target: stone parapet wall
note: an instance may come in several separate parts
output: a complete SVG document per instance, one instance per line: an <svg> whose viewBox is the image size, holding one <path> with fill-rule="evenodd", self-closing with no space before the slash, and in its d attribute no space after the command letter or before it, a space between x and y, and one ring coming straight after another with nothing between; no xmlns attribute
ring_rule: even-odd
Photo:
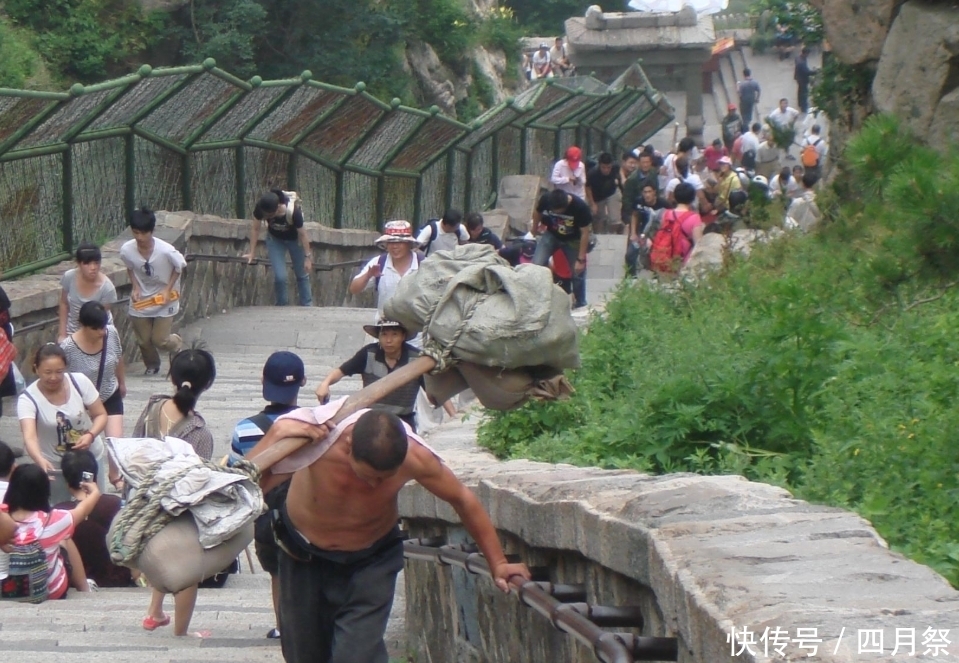
<svg viewBox="0 0 959 663"><path fill-rule="evenodd" d="M273 276L269 264L249 265L242 262L219 262L196 259L188 264L181 283L181 306L173 329L239 306L271 306L273 302ZM11 300L11 317L17 332L14 339L19 351L18 363L26 375L30 374L30 358L41 344L56 340L61 275L76 264L72 261L65 261L34 275L2 284ZM188 257L197 254L238 257L248 251L249 221L198 215L191 212L157 212L156 236L169 242ZM314 264L318 266L370 258L380 252L371 245L379 233L361 230L336 230L314 223L305 223L311 241ZM315 272L312 280L314 306L373 306L373 294L368 292L354 298L347 291L348 282L359 269L356 265ZM130 286L126 270L118 255L119 247L131 237L128 232L102 246L103 257L102 270L115 284L120 300L130 296ZM129 305L123 301L112 309L127 360L134 361L139 354L126 311ZM296 302L296 288L292 269L288 269L288 290L291 302ZM257 257L267 260L265 247L261 241ZM50 322L34 329L29 328L45 321Z"/></svg>
<svg viewBox="0 0 959 663"><path fill-rule="evenodd" d="M548 567L554 583L586 583L589 603L615 606L640 605L647 617L643 635L678 637L679 661L702 663L783 660L851 663L871 660L956 661L959 646L952 644L947 655L931 656L921 644L925 628L952 629L948 638L955 644L959 619L959 594L938 574L891 551L869 523L855 514L794 499L787 491L734 476L649 475L521 461L498 462L488 454L470 448L475 437L475 422L441 429L429 439L459 476L475 490L507 544L507 553L518 553L531 565ZM412 560L406 564L407 623L414 660L497 662L596 661L592 653L554 630L547 621L494 590L489 582L450 568ZM463 541L463 531L453 510L420 487L412 484L400 494L400 511L413 536L445 536L452 542ZM785 657L763 655L762 633L779 627L795 639L798 628L814 629L822 641L815 657L793 640L785 646ZM755 633L754 655L731 656L727 635L733 627ZM891 657L897 629L916 629L916 657ZM859 653L858 630L883 629L885 654Z"/></svg>

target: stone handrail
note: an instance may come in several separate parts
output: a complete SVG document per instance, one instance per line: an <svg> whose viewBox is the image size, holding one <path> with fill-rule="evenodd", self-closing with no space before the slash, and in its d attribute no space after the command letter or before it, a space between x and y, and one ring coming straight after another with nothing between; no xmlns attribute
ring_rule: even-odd
<svg viewBox="0 0 959 663"><path fill-rule="evenodd" d="M642 635L679 637L679 660L701 662L782 660L771 647L786 634L785 660L806 660L814 645L819 651L811 660L848 663L881 658L860 654L860 632L883 629L886 658L891 654L898 629L914 629L917 661L955 660L959 645L946 646L949 655L931 656L922 643L925 629L953 629L948 639L955 643L959 616L959 593L934 571L890 551L870 524L854 513L797 500L782 489L733 476L666 475L660 476L522 461L498 462L487 453L471 449L476 424L442 429L430 439L461 478L475 490L511 551L532 565L550 569L550 582L586 584L589 603L641 606L646 622ZM552 633L552 628L531 618L486 583L475 582L461 571L410 562L406 568L409 649L424 660L541 661L593 661L593 653ZM450 507L416 485L401 492L400 511L413 537L444 537L453 543L466 537ZM738 658L730 653L743 647L744 628L756 638ZM734 628L738 637L735 646L726 640Z"/></svg>

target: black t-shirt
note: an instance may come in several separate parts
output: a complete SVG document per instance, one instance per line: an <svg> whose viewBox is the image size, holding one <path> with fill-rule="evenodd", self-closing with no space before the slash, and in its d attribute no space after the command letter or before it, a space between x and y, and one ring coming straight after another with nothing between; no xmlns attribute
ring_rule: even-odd
<svg viewBox="0 0 959 663"><path fill-rule="evenodd" d="M101 495L87 520L77 525L72 538L77 547L82 559L87 578L91 578L101 587L127 587L131 585L132 576L128 568L113 564L106 543L107 534L115 517L121 508L121 499L114 495ZM72 510L78 503L70 501L55 506L55 509Z"/></svg>
<svg viewBox="0 0 959 663"><path fill-rule="evenodd" d="M475 240L471 239L468 243L479 244L485 244L493 246L497 250L501 249L503 245L499 237L488 228L484 228Z"/></svg>
<svg viewBox="0 0 959 663"><path fill-rule="evenodd" d="M303 227L304 220L301 208L297 204L292 215L292 225L288 220L288 214L279 215L271 219L267 220L268 230L269 234L277 239L284 240L296 240L298 236L298 229Z"/></svg>
<svg viewBox="0 0 959 663"><path fill-rule="evenodd" d="M605 200L613 195L616 191L619 184L619 168L618 164L613 164L612 169L608 175L604 175L601 171L598 165L589 170L586 179L586 185L590 190L594 201L597 202Z"/></svg>
<svg viewBox="0 0 959 663"><path fill-rule="evenodd" d="M582 229L590 226L592 222L592 216L591 211L587 203L575 195L569 194L569 203L566 209L559 213L551 211L549 207L549 194L544 194L540 199L536 208L548 230L561 240L570 241L580 239Z"/></svg>

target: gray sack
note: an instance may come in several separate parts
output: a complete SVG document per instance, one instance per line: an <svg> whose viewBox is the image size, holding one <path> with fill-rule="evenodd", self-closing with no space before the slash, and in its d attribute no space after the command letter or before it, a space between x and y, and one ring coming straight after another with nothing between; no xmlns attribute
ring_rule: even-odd
<svg viewBox="0 0 959 663"><path fill-rule="evenodd" d="M422 263L417 270L401 279L394 295L385 303L384 313L387 318L400 322L413 333L422 331L446 349L455 337L465 317L466 323L451 352L456 359L486 366L495 366L509 369L533 366L547 366L557 369L578 368L580 364L576 326L571 316L569 296L553 283L550 269L525 263L513 268L488 245L466 244L449 251L437 251ZM436 308L428 329L424 329L434 304Z"/></svg>

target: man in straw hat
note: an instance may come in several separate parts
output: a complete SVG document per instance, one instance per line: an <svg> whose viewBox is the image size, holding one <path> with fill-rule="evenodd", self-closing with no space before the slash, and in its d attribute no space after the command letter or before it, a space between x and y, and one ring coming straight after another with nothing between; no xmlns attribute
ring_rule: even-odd
<svg viewBox="0 0 959 663"><path fill-rule="evenodd" d="M366 333L378 339L378 342L369 344L360 349L355 355L329 374L316 389L316 396L321 403L327 403L330 397L330 387L338 382L346 376L361 375L364 388L397 369L406 365L420 354L416 348L406 342L407 331L400 323L390 320L382 319L375 325L365 325L363 328ZM410 426L411 430L416 431L416 423L414 411L418 391L423 385L423 378L396 389L371 407L393 413Z"/></svg>
<svg viewBox="0 0 959 663"><path fill-rule="evenodd" d="M255 458L284 437L306 437L315 441L278 463L260 480L264 487L293 473L286 503L273 513L274 536L281 551L279 561L281 646L286 663L388 663L384 636L392 603L397 573L403 568L403 548L398 527L397 493L412 480L450 504L487 561L494 583L508 593L510 577L531 578L526 565L508 563L492 521L477 498L405 423L392 413L381 410L359 410L330 431L331 424L319 424L334 415L342 401L311 409L301 408L278 419L250 455Z"/></svg>
<svg viewBox="0 0 959 663"><path fill-rule="evenodd" d="M407 274L417 270L423 257L413 250L420 245L412 233L412 228L409 222L404 220L394 220L386 223L383 234L374 243L376 247L387 252L370 260L350 283L349 292L355 296L365 290L375 288L377 292L377 321L382 317L383 305L395 291L400 279Z"/></svg>

